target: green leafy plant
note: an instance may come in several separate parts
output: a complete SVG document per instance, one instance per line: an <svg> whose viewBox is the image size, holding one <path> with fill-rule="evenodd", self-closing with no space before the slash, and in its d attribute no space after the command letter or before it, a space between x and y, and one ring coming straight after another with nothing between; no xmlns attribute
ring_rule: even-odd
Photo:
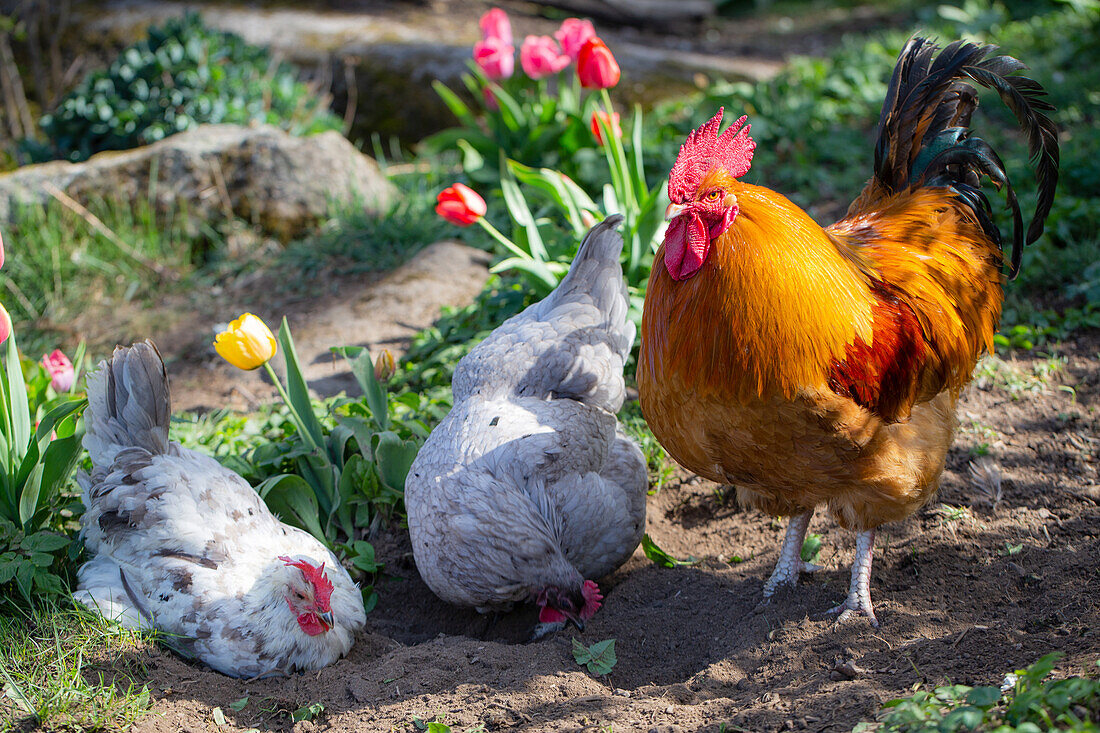
<svg viewBox="0 0 1100 733"><path fill-rule="evenodd" d="M61 511L66 501L63 490L70 481L82 451L83 426L79 415L87 400L67 394L50 398L49 378L37 364L30 365L31 379L27 381L16 344L15 333L8 336L0 379L0 588L12 583L27 605L44 596L59 595L64 592L63 568L72 540L61 531L63 522ZM4 593L0 598L12 601L15 594ZM77 358L78 365L83 359L82 348Z"/></svg>
<svg viewBox="0 0 1100 733"><path fill-rule="evenodd" d="M852 732L879 731L883 733L949 733L980 730L992 733L1039 733L1050 730L1063 730L1083 733L1100 730L1096 723L1100 718L1100 679L1074 677L1058 680L1048 680L1061 653L1053 653L1044 656L1028 667L1007 676L1003 687L985 686L947 685L928 690L919 690L909 697L892 700L884 704L879 723L860 723Z"/></svg>
<svg viewBox="0 0 1100 733"><path fill-rule="evenodd" d="M348 359L354 375L365 395L362 400L343 398L332 403L332 424L326 429L309 396L289 327L284 317L277 338L285 362L286 386L267 361L263 364L280 393L295 429L288 442L263 443L253 450L249 460L256 468L273 471L257 483L256 489L272 511L314 535L344 557L360 573L370 577L380 569L370 543L357 537L357 527L371 527L381 518L377 510L380 505L394 506L402 497L405 477L427 430L399 427L391 421L388 392L376 374L376 365L365 348L347 347L332 350ZM369 611L378 600L372 584L363 586L364 603Z"/></svg>
<svg viewBox="0 0 1100 733"><path fill-rule="evenodd" d="M671 568L679 566L690 566L698 563L699 561L693 557L689 557L688 560L680 560L675 558L657 545L647 533L642 536L641 544L644 554L652 561L656 564L667 568Z"/></svg>
<svg viewBox="0 0 1100 733"><path fill-rule="evenodd" d="M572 653L577 664L585 666L591 674L602 676L610 674L617 662L615 651L615 639L610 639L597 642L589 646L585 646L574 637L572 641Z"/></svg>
<svg viewBox="0 0 1100 733"><path fill-rule="evenodd" d="M300 135L341 128L340 120L322 104L323 97L297 79L295 70L287 63L276 63L266 49L250 45L237 35L208 29L194 12L150 28L146 39L124 49L107 70L94 71L39 122L48 144L29 144L31 154L39 160L59 157L78 162L99 151L125 149L155 141L203 123L268 123Z"/></svg>
<svg viewBox="0 0 1100 733"><path fill-rule="evenodd" d="M803 561L810 563L817 563L821 552L823 539L820 534L810 533L805 538L800 552L800 556Z"/></svg>
<svg viewBox="0 0 1100 733"><path fill-rule="evenodd" d="M293 722L307 721L311 721L319 717L325 711L325 706L321 703L312 703L300 707L291 713L291 718Z"/></svg>

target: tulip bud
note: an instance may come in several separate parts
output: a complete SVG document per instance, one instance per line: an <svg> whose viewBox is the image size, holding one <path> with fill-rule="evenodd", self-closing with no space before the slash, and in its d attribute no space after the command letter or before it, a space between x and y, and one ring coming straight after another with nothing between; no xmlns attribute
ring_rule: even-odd
<svg viewBox="0 0 1100 733"><path fill-rule="evenodd" d="M2 304L0 304L0 344L6 341L11 334L12 324L10 316Z"/></svg>
<svg viewBox="0 0 1100 733"><path fill-rule="evenodd" d="M569 56L560 52L557 43L548 36L539 36L527 35L520 49L520 59L522 67L529 77L536 80L558 73L570 63Z"/></svg>
<svg viewBox="0 0 1100 733"><path fill-rule="evenodd" d="M436 213L446 220L459 226L469 226L485 215L487 206L483 198L467 186L461 183L456 183L441 191L437 198Z"/></svg>
<svg viewBox="0 0 1100 733"><path fill-rule="evenodd" d="M391 352L387 349L382 349L375 360L374 367L374 372L376 380L380 382L386 382L392 377L396 370L395 360Z"/></svg>
<svg viewBox="0 0 1100 733"><path fill-rule="evenodd" d="M505 46L513 46L513 39L510 21L505 11L499 8L492 8L480 17L479 24L484 40L497 39L503 42Z"/></svg>
<svg viewBox="0 0 1100 733"><path fill-rule="evenodd" d="M489 79L496 81L510 78L514 71L514 47L498 38L490 37L475 44L473 48L473 56L475 61Z"/></svg>
<svg viewBox="0 0 1100 733"><path fill-rule="evenodd" d="M602 146L605 143L599 122L602 121L605 126L610 128L613 135L617 138L622 138L622 130L620 124L620 114L614 113L609 117L606 111L600 110L595 110L591 118L590 125L593 134L598 144Z"/></svg>
<svg viewBox="0 0 1100 733"><path fill-rule="evenodd" d="M251 370L260 367L272 358L277 350L277 342L271 331L260 318L250 313L246 313L229 324L225 330L217 334L214 344L217 353L234 366L243 370Z"/></svg>
<svg viewBox="0 0 1100 733"><path fill-rule="evenodd" d="M72 388L75 378L75 370L69 359L60 350L56 349L51 354L43 355L41 362L43 366L51 376L51 386L57 394L67 392Z"/></svg>
<svg viewBox="0 0 1100 733"><path fill-rule="evenodd" d="M605 89L613 87L619 82L621 74L620 68L611 52L601 39L594 36L586 40L579 53L577 63L577 74L583 88L594 89Z"/></svg>
<svg viewBox="0 0 1100 733"><path fill-rule="evenodd" d="M563 21L559 30L555 31L554 36L561 45L563 52L576 62L579 53L585 42L590 38L596 35L593 24L588 20L583 20L576 18L568 18Z"/></svg>
<svg viewBox="0 0 1100 733"><path fill-rule="evenodd" d="M0 232L0 268L2 268L4 263L5 253L2 232Z"/></svg>

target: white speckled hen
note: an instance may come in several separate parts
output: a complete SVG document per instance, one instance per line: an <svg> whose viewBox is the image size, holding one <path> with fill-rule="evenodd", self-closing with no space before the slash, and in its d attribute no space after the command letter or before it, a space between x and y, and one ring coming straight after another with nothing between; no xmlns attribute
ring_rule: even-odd
<svg viewBox="0 0 1100 733"><path fill-rule="evenodd" d="M159 354L149 341L120 349L89 378L84 445L92 457L93 475L80 475L86 511L82 518L82 534L92 558L79 569L78 601L130 627L153 627L165 633L167 644L225 674L247 678L318 669L336 661L352 647L355 632L366 623L360 591L331 552L308 533L278 521L248 483L214 459L168 441L170 406L167 375Z"/></svg>
<svg viewBox="0 0 1100 733"><path fill-rule="evenodd" d="M635 327L627 318L628 306L619 258L624 243L615 229L622 217L614 216L595 226L586 236L568 274L549 296L509 319L458 363L453 379L454 408L427 439L407 476L405 497L416 565L428 586L443 600L483 612L509 610L515 602L534 601L540 608L540 623L557 625L570 620L580 627L598 609L601 598L594 580L617 568L633 553L644 531L647 476L645 461L638 447L622 432L615 416L625 398L623 368L635 336Z"/></svg>

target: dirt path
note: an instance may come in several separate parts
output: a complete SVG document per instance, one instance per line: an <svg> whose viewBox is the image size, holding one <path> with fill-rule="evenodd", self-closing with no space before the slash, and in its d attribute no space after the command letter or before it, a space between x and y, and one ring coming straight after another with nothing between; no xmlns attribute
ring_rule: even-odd
<svg viewBox="0 0 1100 733"><path fill-rule="evenodd" d="M152 337L167 359L174 410L206 410L225 407L249 411L262 402L278 398L264 371L242 372L221 359L211 347L217 326L247 311L260 315L274 332L285 314L288 319L306 379L317 395L330 396L344 390L356 395L358 388L343 359L331 355L330 346L365 345L375 354L384 347L400 357L413 335L438 319L442 306L466 306L480 292L488 277L488 254L454 242L440 242L424 248L403 265L387 273L312 279L309 283L286 283L287 273L239 279L229 286L171 298L162 305L112 319L98 328L123 342ZM97 342L97 331L91 331L90 341ZM275 357L276 369L281 370L281 358Z"/></svg>
<svg viewBox="0 0 1100 733"><path fill-rule="evenodd" d="M782 524L737 507L731 493L697 479L666 487L649 500L648 530L660 546L677 556L702 558L697 565L666 570L650 563L640 552L604 583L606 603L582 635L571 631L538 643L521 644L535 620L531 608L505 616L492 626L477 614L452 608L433 597L416 575L405 530L395 529L376 543L392 579L380 585L381 602L349 658L319 673L257 682L234 681L152 648L140 655L155 701L154 711L135 728L148 733L185 730L416 730L416 720L443 719L457 731L483 724L487 730L659 730L781 730L844 731L873 715L883 701L906 694L918 683L999 684L1004 674L1054 650L1066 653L1058 674L1094 672L1100 649L1100 489L1098 474L1098 407L1100 403L1100 339L1092 335L1066 346L1067 364L1042 391L1013 393L995 383L967 391L960 412L962 427L937 500L914 516L879 532L872 588L882 628L859 622L837 627L821 612L843 597L854 538L821 515L810 530L822 534L824 571L777 597L763 613L753 613L782 536ZM588 643L614 637L619 661L609 679L595 679L573 661L570 650L573 635ZM988 450L1003 472L1004 499L994 509L970 486L967 468L974 453ZM290 712L317 702L325 708L314 721L290 722ZM1015 364L1017 387L1042 360L1027 356ZM229 725L217 728L213 708L221 707ZM228 706L247 695L249 701L238 713Z"/></svg>

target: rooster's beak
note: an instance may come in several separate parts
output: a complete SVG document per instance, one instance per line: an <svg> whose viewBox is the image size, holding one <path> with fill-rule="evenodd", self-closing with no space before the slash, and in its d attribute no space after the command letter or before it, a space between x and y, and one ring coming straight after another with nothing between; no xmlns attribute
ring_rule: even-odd
<svg viewBox="0 0 1100 733"><path fill-rule="evenodd" d="M329 629L334 628L334 620L333 615L331 611L317 614L317 616Z"/></svg>
<svg viewBox="0 0 1100 733"><path fill-rule="evenodd" d="M674 218L682 213L687 209L687 205L671 203L666 209L666 221L670 221Z"/></svg>
<svg viewBox="0 0 1100 733"><path fill-rule="evenodd" d="M567 623L572 623L576 627L578 631L583 632L585 628L585 622L580 617L576 616L571 616L567 618Z"/></svg>

